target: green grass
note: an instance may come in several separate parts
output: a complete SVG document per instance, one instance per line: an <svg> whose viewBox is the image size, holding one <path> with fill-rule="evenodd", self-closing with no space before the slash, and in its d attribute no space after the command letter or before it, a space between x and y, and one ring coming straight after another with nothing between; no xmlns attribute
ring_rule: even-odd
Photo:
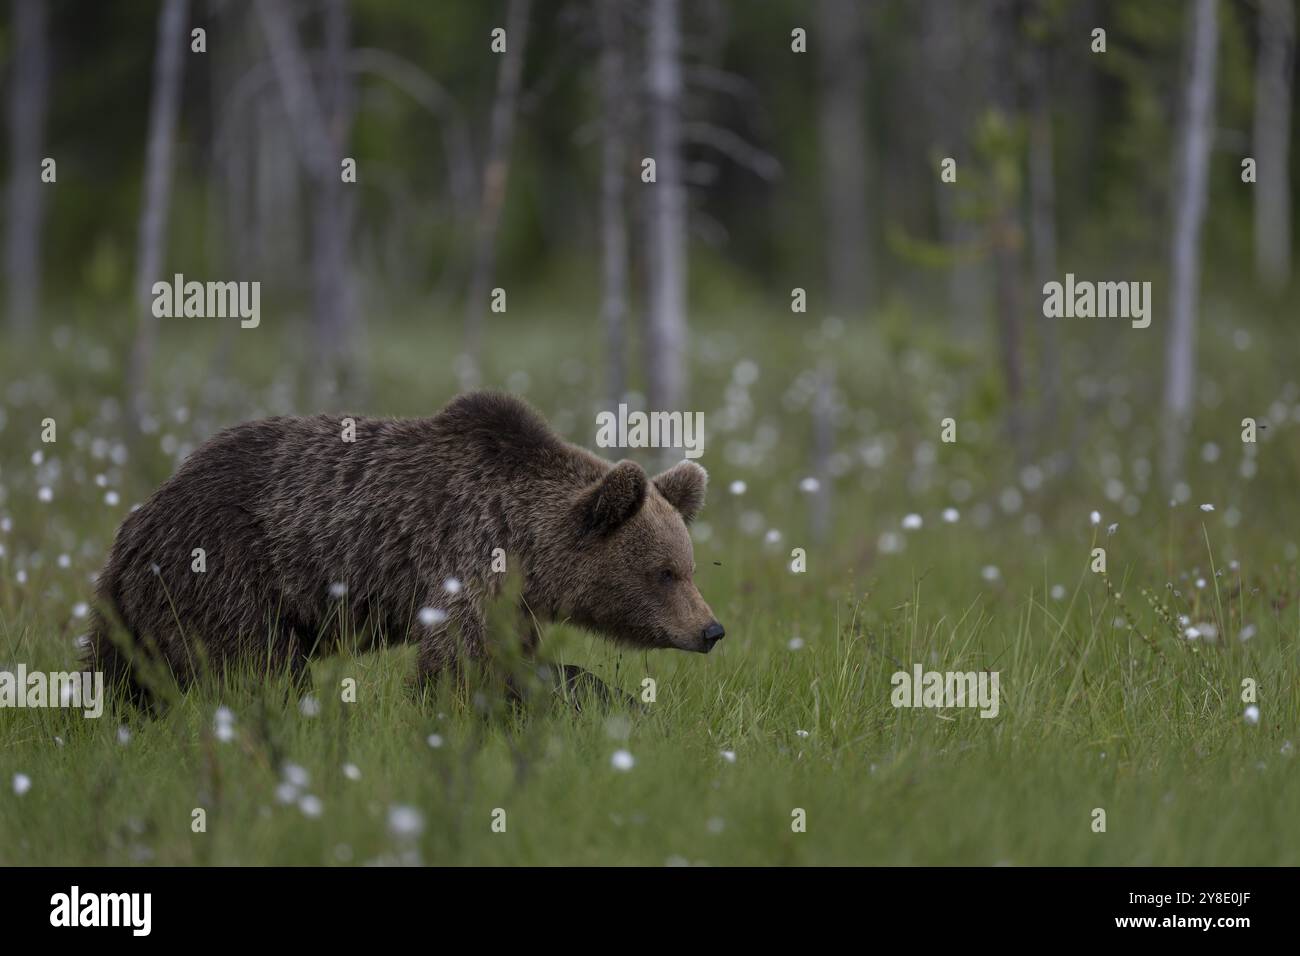
<svg viewBox="0 0 1300 956"><path fill-rule="evenodd" d="M1157 376L1109 375L1086 340L1067 364L1066 419L1040 446L1074 448L1069 463L1026 482L986 410L990 365L956 347L939 349L882 322L827 343L781 321L714 316L697 340L695 407L707 412L705 456L713 487L696 543L697 582L729 633L712 656L630 652L558 626L543 639L548 657L579 663L632 694L653 677L658 695L645 714L539 705L525 714L482 716L447 694L424 700L410 692L411 649L319 660L312 675L319 712L307 717L282 680L247 674L190 693L158 720L126 713L89 721L63 710L0 710L0 864L327 864L417 861L438 864L1300 864L1300 779L1292 744L1300 738L1296 546L1294 387L1279 379L1265 332L1241 354L1222 347L1233 326L1206 324L1201 381L1216 384L1218 400L1200 409L1189 487L1177 506L1138 462L1155 460ZM0 447L0 511L13 525L0 539L0 665L67 669L82 622L74 614L122 516L172 469L162 435L189 443L251 413L310 409L293 399L307 378L274 385L291 340L268 349L237 333L222 367L209 338L166 340L157 389L166 420L122 465L94 455L93 438L120 439L120 424L101 400L119 389L114 342L104 363L95 328L75 325L74 345L6 356ZM600 343L576 322L518 320L495 334L488 381L518 386L574 440L591 444ZM365 412L429 414L454 392L449 349L424 326L397 324L372 330ZM816 540L800 481L813 467L804 373L831 354L844 409L834 440L849 462L833 479L831 532ZM972 710L894 709L889 677L918 663L936 671L998 670L1001 712L990 720ZM1281 405L1245 476L1239 419L1267 416ZM1110 361L1152 369L1158 341L1124 336L1143 347ZM414 808L424 824L417 837L392 832L393 808ZM1258 682L1259 724L1243 719L1242 680ZM288 804L277 793L293 765L308 777ZM939 445L938 418L956 416L963 440ZM233 740L213 735L217 707L234 712ZM732 369L745 358L757 364L757 382L737 386ZM40 419L59 420L58 444L39 444ZM1090 549L1106 546L1108 575L1089 571ZM808 573L790 573L790 548L808 549ZM97 473L122 495L118 507L105 505ZM1188 640L1180 616L1218 638ZM357 680L357 702L341 701L343 679ZM918 532L899 527L910 511L926 519ZM206 810L206 833L191 831L194 808ZM890 531L906 545L898 554L880 545ZM1106 833L1093 832L1093 809L1106 810ZM794 809L806 811L806 832L791 832ZM27 794L13 793L13 773L31 778ZM632 755L631 770L611 765L616 750ZM955 503L961 520L948 525L939 512ZM319 800L319 815L303 812L302 795ZM730 431L719 408L741 408ZM494 810L505 810L505 832L493 830Z"/></svg>

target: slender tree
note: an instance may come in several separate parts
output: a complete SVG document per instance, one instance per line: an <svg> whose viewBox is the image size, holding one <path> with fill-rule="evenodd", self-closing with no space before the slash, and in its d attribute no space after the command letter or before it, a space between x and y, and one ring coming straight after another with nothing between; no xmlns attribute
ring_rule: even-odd
<svg viewBox="0 0 1300 956"><path fill-rule="evenodd" d="M48 63L47 32L47 6L45 0L13 0L12 69L9 81L9 114L10 164L6 211L5 264L8 312L11 324L20 334L30 332L38 321L40 305L41 239L44 200L41 165L47 106Z"/></svg>
<svg viewBox="0 0 1300 956"><path fill-rule="evenodd" d="M1289 151L1291 122L1295 40L1295 0L1261 0L1259 20L1259 47L1255 84L1254 125L1254 151L1257 164L1257 182L1255 186L1254 223L1255 257L1258 277L1270 290L1277 291L1286 286L1290 278L1292 253Z"/></svg>
<svg viewBox="0 0 1300 956"><path fill-rule="evenodd" d="M1021 154L1013 129L1021 111L1019 86L1014 72L1001 70L990 78L996 109L986 116L984 132L990 165L989 214L989 241L993 260L998 350L1001 362L1007 402L1006 431L1021 462L1027 457L1025 381L1023 350L1023 237L1021 206ZM992 63L1009 63L1017 56L1019 25L1015 0L994 0L988 14L988 43Z"/></svg>
<svg viewBox="0 0 1300 956"><path fill-rule="evenodd" d="M598 0L601 41L600 80L601 85L602 121L601 226L602 246L602 324L605 331L608 362L607 392L610 403L616 403L626 390L625 343L627 303L627 230L624 204L627 169L626 131L624 121L627 105L624 16L623 0Z"/></svg>
<svg viewBox="0 0 1300 956"><path fill-rule="evenodd" d="M657 180L649 186L649 206L646 218L648 287L647 304L647 349L649 402L653 409L680 409L686 393L686 211L681 152L681 114L683 85L680 58L680 20L677 0L650 0L647 50L650 138Z"/></svg>
<svg viewBox="0 0 1300 956"><path fill-rule="evenodd" d="M1207 196L1208 169L1214 117L1215 79L1218 38L1216 0L1196 0L1189 8L1188 33L1189 66L1187 74L1182 125L1174 159L1177 188L1172 224L1171 299L1171 324L1166 346L1164 405L1166 417L1163 469L1167 481L1179 478L1183 467L1186 441L1193 413L1196 322L1200 273L1200 243Z"/></svg>
<svg viewBox="0 0 1300 956"><path fill-rule="evenodd" d="M1053 279L1056 273L1057 245L1055 180L1049 61L1051 52L1045 26L1040 22L1022 52L1022 62L1025 66L1024 82L1028 103L1028 162L1031 250L1032 266L1036 288ZM1039 384L1042 406L1038 424L1044 434L1050 433L1056 425L1059 402L1059 351L1056 320L1044 317L1038 323L1041 330L1039 374ZM1040 3L1039 16L1044 16Z"/></svg>
<svg viewBox="0 0 1300 956"><path fill-rule="evenodd" d="M865 124L866 45L862 6L857 0L819 0L817 8L820 77L819 128L826 252L830 280L829 297L833 309L857 312L866 305L871 281L868 242L867 219L869 213L866 180L867 152Z"/></svg>
<svg viewBox="0 0 1300 956"><path fill-rule="evenodd" d="M137 424L142 414L158 331L158 321L152 310L151 291L153 284L161 279L172 183L173 155L180 110L189 0L166 0L161 9L158 21L142 204L140 217L134 295L137 319L127 384L130 391L133 422Z"/></svg>
<svg viewBox="0 0 1300 956"><path fill-rule="evenodd" d="M925 65L919 80L929 131L932 161L950 157L956 160L958 169L965 169L971 155L967 144L970 131L968 102L973 98L963 77L964 68L961 15L957 0L925 0L921 10L921 49ZM986 293L977 258L973 253L977 240L973 223L961 213L956 184L943 181L937 173L932 177L940 240L947 249L950 260L947 277L948 306L954 329L964 335L975 329Z"/></svg>
<svg viewBox="0 0 1300 956"><path fill-rule="evenodd" d="M496 258L496 242L507 188L511 150L522 81L531 0L509 0L506 13L506 48L500 55L496 89L491 111L488 147L482 177L482 193L474 235L470 279L466 303L465 348L462 370L462 385L475 387L479 382L484 318L489 307L489 295Z"/></svg>
<svg viewBox="0 0 1300 956"><path fill-rule="evenodd" d="M353 361L349 349L355 330L355 302L351 268L349 204L341 174L342 153L351 123L351 98L346 88L348 19L345 0L330 0L325 9L325 50L322 89L317 89L287 5L269 0L258 0L256 7L269 50L271 62L301 163L312 183L313 224L312 275L315 336L321 374L317 381L319 393L331 394Z"/></svg>

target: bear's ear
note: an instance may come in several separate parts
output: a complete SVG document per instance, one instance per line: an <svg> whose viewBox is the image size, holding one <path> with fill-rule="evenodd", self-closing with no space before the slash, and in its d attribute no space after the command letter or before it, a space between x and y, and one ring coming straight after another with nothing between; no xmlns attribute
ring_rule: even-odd
<svg viewBox="0 0 1300 956"><path fill-rule="evenodd" d="M707 472L703 467L688 459L681 462L652 479L657 489L681 514L686 524L692 522L704 505L707 485Z"/></svg>
<svg viewBox="0 0 1300 956"><path fill-rule="evenodd" d="M648 488L648 479L642 467L635 462L624 460L615 465L600 481L583 491L579 499L580 520L585 531L601 535L609 534L635 515L644 503Z"/></svg>

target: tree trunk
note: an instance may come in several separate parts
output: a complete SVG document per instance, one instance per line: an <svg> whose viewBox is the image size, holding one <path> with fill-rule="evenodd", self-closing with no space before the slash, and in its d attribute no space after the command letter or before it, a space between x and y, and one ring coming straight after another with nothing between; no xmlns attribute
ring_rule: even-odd
<svg viewBox="0 0 1300 956"><path fill-rule="evenodd" d="M682 409L686 380L686 215L681 153L681 102L683 86L680 59L680 26L677 0L652 0L649 9L649 28L647 54L651 150L656 166L656 181L648 186L650 194L647 222L647 270L648 274L647 323L648 398L651 408L662 410Z"/></svg>
<svg viewBox="0 0 1300 956"><path fill-rule="evenodd" d="M829 276L829 301L832 309L857 313L867 305L871 279L867 227L868 205L866 182L867 156L864 95L866 82L865 36L860 5L856 0L818 0L818 15L821 86L819 120L826 250Z"/></svg>
<svg viewBox="0 0 1300 956"><path fill-rule="evenodd" d="M475 232L471 272L466 304L465 349L461 371L462 386L470 389L479 383L484 318L489 308L489 296L495 264L496 240L507 187L511 147L523 71L530 5L530 0L509 0L506 16L506 50L500 56L496 90L490 117L489 141L483 175L481 200Z"/></svg>
<svg viewBox="0 0 1300 956"><path fill-rule="evenodd" d="M10 164L6 216L6 237L5 260L8 315L13 328L24 335L33 330L39 318L41 274L41 237L44 200L41 164L47 107L48 59L45 0L15 0L13 6L12 63L9 118Z"/></svg>
<svg viewBox="0 0 1300 956"><path fill-rule="evenodd" d="M1182 129L1175 157L1177 191L1173 221L1171 276L1171 325L1166 348L1164 476L1169 483L1181 476L1187 436L1193 416L1195 339L1200 269L1200 238L1206 204L1208 169L1213 123L1217 45L1216 0L1197 0L1189 10L1189 62Z"/></svg>
<svg viewBox="0 0 1300 956"><path fill-rule="evenodd" d="M180 109L188 16L188 0L166 0L159 16L144 177L143 198L139 230L134 296L137 320L127 384L130 393L132 421L137 424L145 411L145 399L158 332L158 320L152 309L152 285L162 279L163 256L172 183L173 154Z"/></svg>
<svg viewBox="0 0 1300 956"><path fill-rule="evenodd" d="M625 345L627 302L627 230L625 214L626 134L623 118L626 108L624 13L622 0L602 0L598 4L602 49L600 62L603 134L601 196L602 270L602 322L605 332L608 362L607 395L611 404L617 404L626 390Z"/></svg>
<svg viewBox="0 0 1300 956"><path fill-rule="evenodd" d="M1027 459L1023 348L1023 237L1020 189L1020 157L1002 151L1007 148L1000 144L991 159L993 206L991 212L990 233L994 270L998 346L1007 398L1006 430L1020 464ZM995 0L989 11L989 40L992 64L1012 64L1024 52L1019 41L1018 11L1014 0ZM1022 112L1016 74L1005 68L991 77L993 99L1005 122L1010 126Z"/></svg>
<svg viewBox="0 0 1300 956"><path fill-rule="evenodd" d="M312 279L316 345L321 371L315 387L321 397L332 396L352 363L350 338L355 327L355 306L350 257L349 201L343 192L353 187L341 181L341 159L351 121L350 101L341 78L347 71L347 14L344 0L332 0L326 8L325 35L326 41L323 95L319 97L287 6L270 0L258 0L256 7L269 50L272 66L302 165L312 181L313 203Z"/></svg>
<svg viewBox="0 0 1300 956"><path fill-rule="evenodd" d="M1057 246L1054 154L1048 60L1050 52L1040 43L1022 52L1027 68L1026 82L1030 108L1028 135L1028 159L1032 261L1036 289L1041 289L1045 283L1054 279L1056 272ZM1041 436L1050 436L1057 425L1060 369L1057 329L1059 320L1039 316L1039 326L1041 330L1039 376L1039 384L1042 406L1038 426Z"/></svg>
<svg viewBox="0 0 1300 956"><path fill-rule="evenodd" d="M1259 23L1259 48L1255 86L1254 123L1254 157L1258 166L1254 210L1256 272L1266 288L1274 292L1282 290L1290 280L1292 250L1289 151L1295 36L1295 14L1292 0L1261 0Z"/></svg>
<svg viewBox="0 0 1300 956"><path fill-rule="evenodd" d="M962 23L956 0L926 0L922 10L922 47L925 59L921 95L925 104L932 154L929 158L933 163L949 156L956 160L959 172L965 169L970 153L965 144L969 135L968 109L969 91L963 78ZM950 256L947 279L947 304L954 329L962 336L969 336L975 330L987 292L971 251L977 242L973 225L960 214L958 185L942 181L937 167L933 167L931 178L934 185L939 237Z"/></svg>

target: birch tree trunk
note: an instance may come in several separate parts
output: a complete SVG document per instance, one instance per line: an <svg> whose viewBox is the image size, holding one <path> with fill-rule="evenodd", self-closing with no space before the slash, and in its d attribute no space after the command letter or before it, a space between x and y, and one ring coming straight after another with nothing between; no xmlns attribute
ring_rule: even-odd
<svg viewBox="0 0 1300 956"><path fill-rule="evenodd" d="M48 59L45 0L13 0L12 71L9 78L10 107L9 111L10 165L7 192L5 265L9 322L17 333L26 334L33 330L39 318L40 301L41 256L40 252L44 202L41 164L47 107Z"/></svg>
<svg viewBox="0 0 1300 956"><path fill-rule="evenodd" d="M188 0L165 0L159 15L140 223L139 228L134 297L137 321L127 381L134 424L138 423L145 410L144 405L158 333L158 320L153 313L151 291L154 283L163 279L161 275L172 184L173 154L180 109L188 16Z"/></svg>
<svg viewBox="0 0 1300 956"><path fill-rule="evenodd" d="M627 300L627 230L625 214L625 177L627 173L626 133L623 117L628 107L625 58L624 11L622 0L601 0L598 4L602 48L600 66L602 106L602 169L601 192L602 278L602 324L605 331L608 364L607 393L610 404L617 404L626 390L625 351Z"/></svg>
<svg viewBox="0 0 1300 956"><path fill-rule="evenodd" d="M966 170L970 152L966 144L969 136L968 107L970 93L963 78L962 28L961 13L956 0L926 0L922 9L922 48L925 59L922 95L925 107L933 152L929 159L933 161L949 157L955 159L959 170ZM971 251L977 244L972 224L963 218L959 210L957 184L943 181L935 168L933 178L940 240L949 251L951 260L947 272L948 307L955 331L962 336L971 335L976 329L987 291Z"/></svg>
<svg viewBox="0 0 1300 956"><path fill-rule="evenodd" d="M1295 37L1295 15L1293 0L1261 0L1259 23L1259 48L1255 84L1254 125L1254 155L1257 165L1257 181L1255 185L1254 230L1256 267L1259 278L1270 291L1280 291L1290 280L1292 251L1289 152Z"/></svg>
<svg viewBox="0 0 1300 956"><path fill-rule="evenodd" d="M482 192L475 232L465 319L465 348L461 373L462 386L470 389L479 385L484 318L489 308L489 295L495 264L496 242L508 181L510 155L524 64L530 6L530 0L509 0L506 16L506 49L500 56L496 90L490 117L489 140L482 182Z"/></svg>
<svg viewBox="0 0 1300 956"><path fill-rule="evenodd" d="M1027 81L1030 113L1028 125L1028 162L1032 265L1037 289L1056 275L1057 243L1054 156L1048 50L1040 43L1022 53L1028 68ZM1042 407L1038 425L1042 436L1048 435L1056 426L1059 404L1059 351L1057 331L1058 320L1039 316L1039 326L1041 330L1039 379Z"/></svg>
<svg viewBox="0 0 1300 956"><path fill-rule="evenodd" d="M323 92L319 96L287 6L270 0L258 0L256 7L269 50L271 62L301 163L312 182L313 214L312 284L316 347L320 369L316 390L323 397L334 394L341 376L352 363L350 336L356 319L350 257L350 225L345 190L351 188L341 180L341 158L350 124L350 97L344 95L344 75L347 71L347 15L344 0L331 0L326 8L325 29L326 44Z"/></svg>
<svg viewBox="0 0 1300 956"><path fill-rule="evenodd" d="M681 154L681 117L682 77L680 59L680 20L677 0L650 0L647 57L651 151L656 165L656 182L647 185L649 196L647 251L648 290L647 299L647 326L648 398L652 409L671 410L682 409L686 382L686 216Z"/></svg>
<svg viewBox="0 0 1300 956"><path fill-rule="evenodd" d="M818 0L819 58L821 82L819 125L826 249L829 277L829 299L832 309L853 313L865 308L871 283L867 227L868 201L866 185L867 147L865 129L865 34L859 0Z"/></svg>
<svg viewBox="0 0 1300 956"><path fill-rule="evenodd" d="M1197 0L1189 9L1189 62L1182 129L1175 158L1177 190L1173 220L1171 275L1171 324L1166 348L1164 476L1170 483L1182 475L1186 442L1193 415L1195 342L1200 266L1200 241L1206 203L1209 158L1213 123L1218 32L1215 0Z"/></svg>

